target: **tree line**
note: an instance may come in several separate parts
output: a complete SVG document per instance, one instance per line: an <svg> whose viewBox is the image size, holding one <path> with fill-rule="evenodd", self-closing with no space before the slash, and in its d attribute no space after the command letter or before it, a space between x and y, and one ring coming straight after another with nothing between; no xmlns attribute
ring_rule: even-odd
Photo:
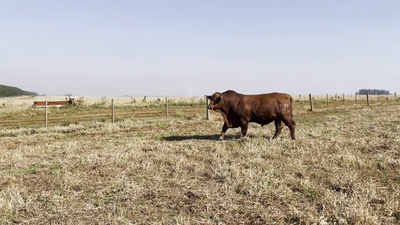
<svg viewBox="0 0 400 225"><path fill-rule="evenodd" d="M0 97L4 97L21 96L25 95L34 96L38 96L38 94L34 92L31 92L22 90L19 88L4 85L0 85Z"/></svg>
<svg viewBox="0 0 400 225"><path fill-rule="evenodd" d="M390 90L374 89L361 89L356 93L359 95L367 95L367 93L370 95L388 95L392 94L388 91Z"/></svg>

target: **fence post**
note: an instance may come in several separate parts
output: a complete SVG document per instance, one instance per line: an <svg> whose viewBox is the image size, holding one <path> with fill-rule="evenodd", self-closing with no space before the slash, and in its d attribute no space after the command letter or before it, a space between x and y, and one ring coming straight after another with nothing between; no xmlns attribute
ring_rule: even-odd
<svg viewBox="0 0 400 225"><path fill-rule="evenodd" d="M205 97L206 107L206 120L209 120L210 116L210 114L208 106L208 99L207 95L203 96Z"/></svg>
<svg viewBox="0 0 400 225"><path fill-rule="evenodd" d="M45 100L45 127L49 126L48 125L48 120L47 105L47 100Z"/></svg>
<svg viewBox="0 0 400 225"><path fill-rule="evenodd" d="M345 103L345 94L343 92L342 96L343 100L343 106Z"/></svg>
<svg viewBox="0 0 400 225"><path fill-rule="evenodd" d="M312 96L310 93L309 95L310 109L310 111L313 111L313 107Z"/></svg>
<svg viewBox="0 0 400 225"><path fill-rule="evenodd" d="M370 106L369 93L367 91L367 96L366 94L367 100L367 105Z"/></svg>
<svg viewBox="0 0 400 225"><path fill-rule="evenodd" d="M299 94L299 102L301 99L301 94Z"/></svg>
<svg viewBox="0 0 400 225"><path fill-rule="evenodd" d="M112 111L112 123L114 123L115 119L114 121L115 116L114 103L114 99L111 99Z"/></svg>
<svg viewBox="0 0 400 225"><path fill-rule="evenodd" d="M389 94L387 94L387 102L389 102Z"/></svg>
<svg viewBox="0 0 400 225"><path fill-rule="evenodd" d="M166 118L168 118L168 97L165 97L166 105Z"/></svg>
<svg viewBox="0 0 400 225"><path fill-rule="evenodd" d="M355 97L355 101L357 105L358 103L357 95L358 95L356 92Z"/></svg>
<svg viewBox="0 0 400 225"><path fill-rule="evenodd" d="M329 101L329 96L330 95L326 94L326 102L327 106L330 104L328 103Z"/></svg>
<svg viewBox="0 0 400 225"><path fill-rule="evenodd" d="M397 98L396 91L395 93L394 91L394 95L395 101Z"/></svg>

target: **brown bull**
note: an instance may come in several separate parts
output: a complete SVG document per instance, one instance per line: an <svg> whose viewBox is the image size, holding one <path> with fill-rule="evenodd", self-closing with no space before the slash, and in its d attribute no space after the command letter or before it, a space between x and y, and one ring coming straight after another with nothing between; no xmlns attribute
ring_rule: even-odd
<svg viewBox="0 0 400 225"><path fill-rule="evenodd" d="M281 93L274 93L254 95L246 95L237 93L231 90L222 93L216 92L212 95L207 97L210 101L208 108L221 113L224 119L224 124L220 135L220 139L223 140L226 132L228 128L235 128L240 127L242 131L243 137L246 136L249 122L254 122L263 126L273 121L275 121L276 132L273 138L276 138L280 133L283 127L282 122L289 127L292 139L295 139L295 121L293 120L292 109L292 99L289 94Z"/></svg>

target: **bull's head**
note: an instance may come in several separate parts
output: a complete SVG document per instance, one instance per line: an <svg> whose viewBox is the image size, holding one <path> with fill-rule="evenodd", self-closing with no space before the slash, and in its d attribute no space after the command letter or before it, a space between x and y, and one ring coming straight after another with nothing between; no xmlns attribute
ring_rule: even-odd
<svg viewBox="0 0 400 225"><path fill-rule="evenodd" d="M210 101L210 102L208 106L208 108L212 110L216 110L220 108L221 108L223 100L223 96L220 92L216 92L212 95L211 96L207 96L207 99L211 100Z"/></svg>

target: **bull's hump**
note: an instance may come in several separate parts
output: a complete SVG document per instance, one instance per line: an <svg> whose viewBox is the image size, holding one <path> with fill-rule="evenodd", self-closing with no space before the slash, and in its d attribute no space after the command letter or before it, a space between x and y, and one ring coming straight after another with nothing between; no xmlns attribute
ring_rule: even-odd
<svg viewBox="0 0 400 225"><path fill-rule="evenodd" d="M228 90L224 92L224 94L233 93L231 94L236 94L237 92L233 90Z"/></svg>

